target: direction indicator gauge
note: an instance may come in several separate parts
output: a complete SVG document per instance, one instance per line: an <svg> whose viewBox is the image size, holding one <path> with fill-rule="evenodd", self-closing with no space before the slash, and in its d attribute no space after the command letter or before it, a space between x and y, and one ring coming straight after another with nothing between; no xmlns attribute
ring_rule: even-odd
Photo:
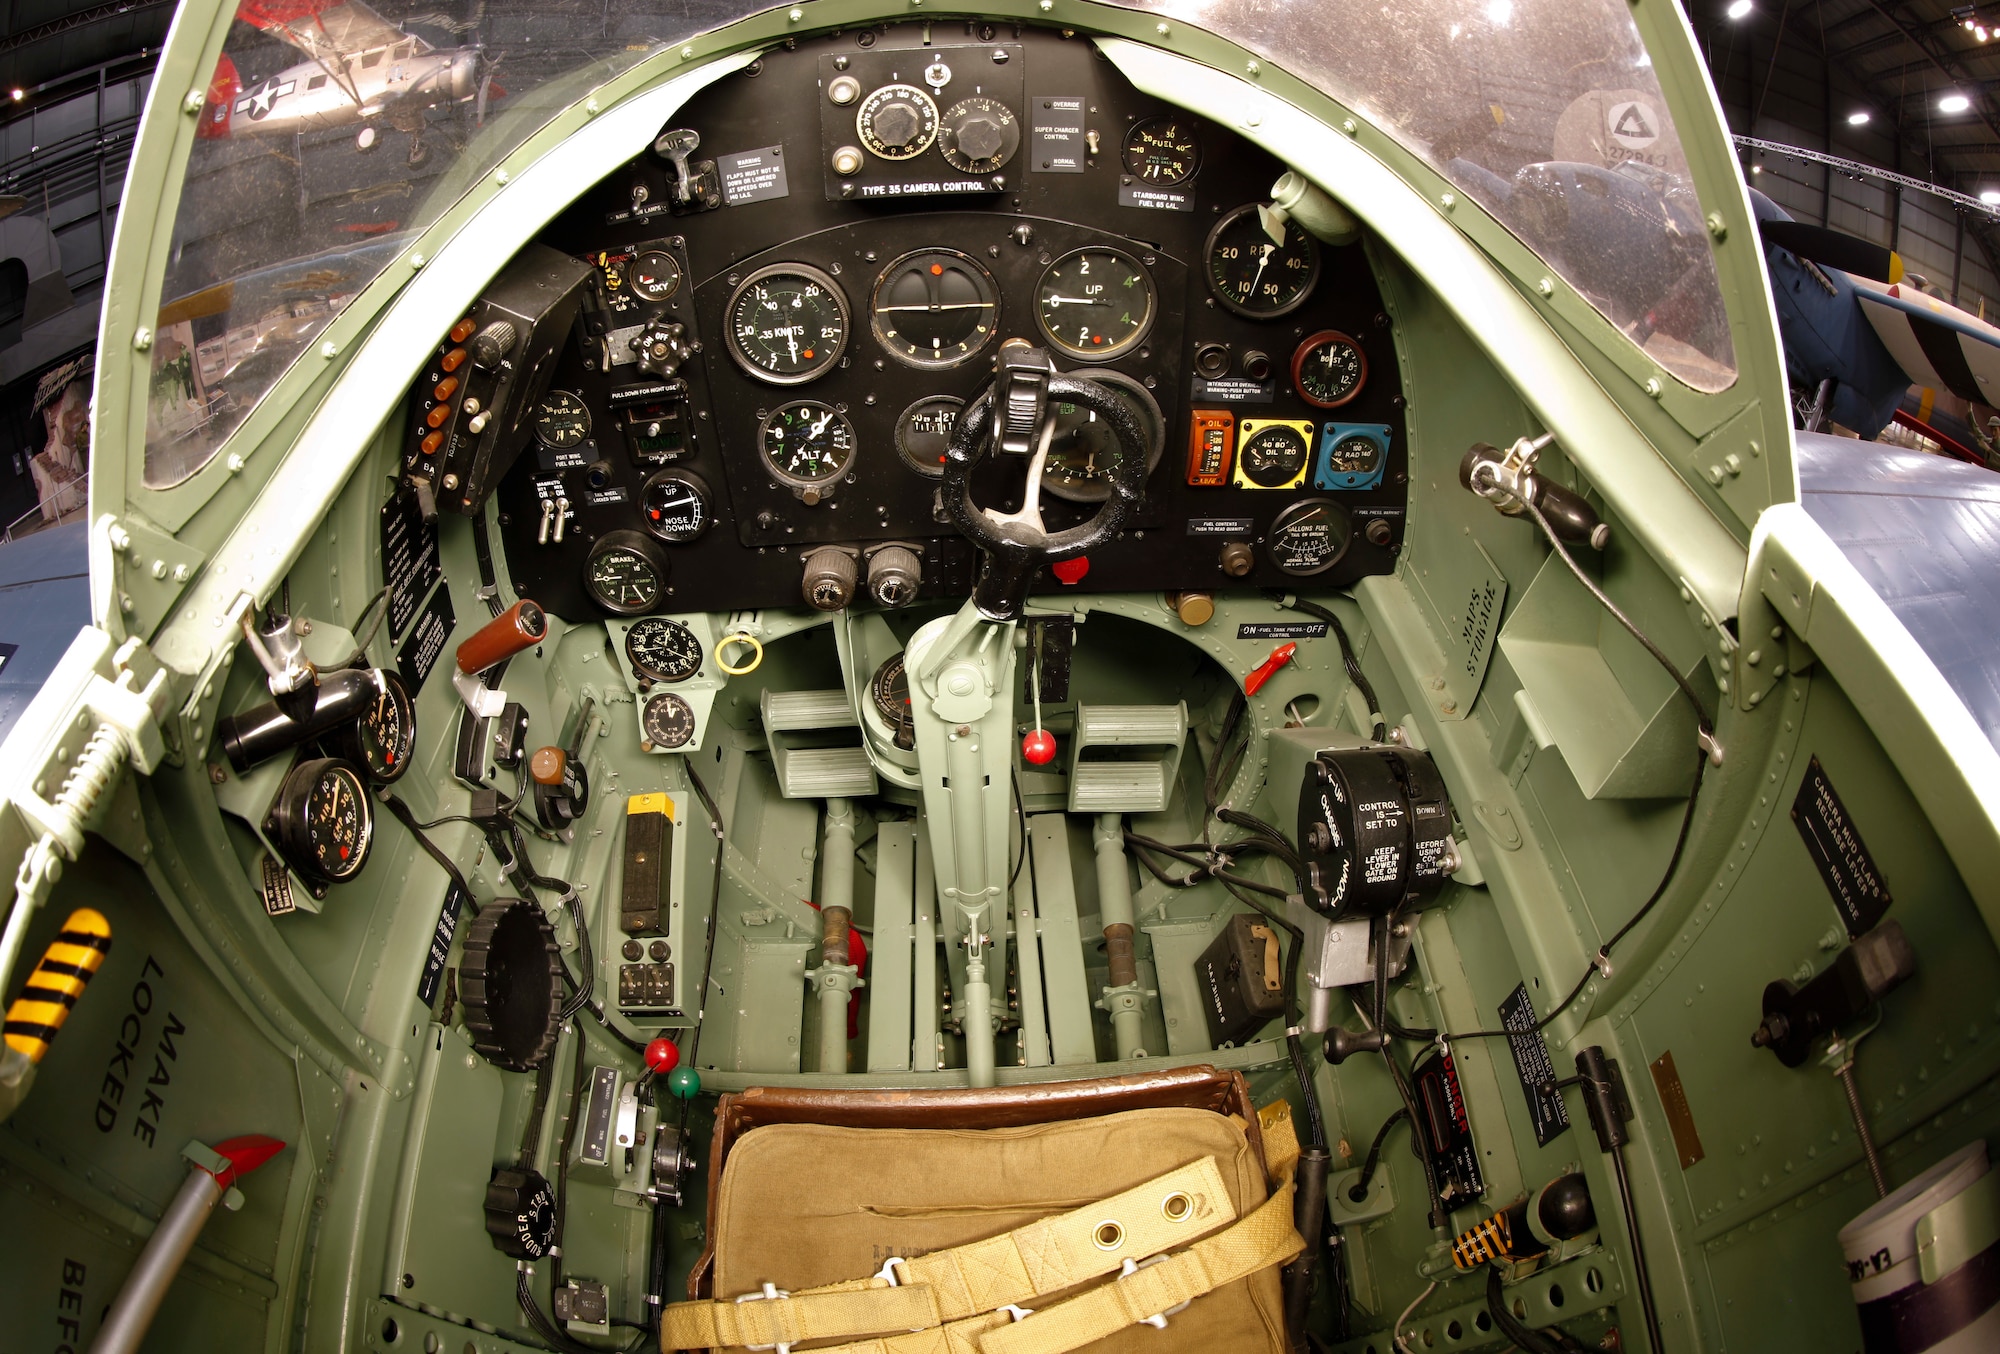
<svg viewBox="0 0 2000 1354"><path fill-rule="evenodd" d="M692 677L699 671L704 655L700 641L688 627L677 621L662 617L648 617L632 625L625 637L625 653L634 671L642 679L661 682L680 682Z"/></svg>
<svg viewBox="0 0 2000 1354"><path fill-rule="evenodd" d="M1314 428L1309 422L1242 420L1235 485L1240 488L1272 489L1289 487L1301 483L1305 475Z"/></svg>
<svg viewBox="0 0 2000 1354"><path fill-rule="evenodd" d="M1286 508L1275 520L1266 538L1266 548L1273 564L1286 573L1295 576L1317 575L1333 567L1345 554L1352 535L1347 510L1331 499L1315 498L1303 500Z"/></svg>
<svg viewBox="0 0 2000 1354"><path fill-rule="evenodd" d="M627 530L609 532L593 545L585 564L585 586L593 602L614 615L639 615L653 609L661 599L670 567L655 541L641 533Z"/></svg>
<svg viewBox="0 0 2000 1354"><path fill-rule="evenodd" d="M693 739L696 729L696 718L692 708L684 698L672 692L658 692L649 698L642 711L642 734L651 750L674 750L684 747Z"/></svg>
<svg viewBox="0 0 2000 1354"><path fill-rule="evenodd" d="M956 366L977 354L997 331L1000 291L990 272L970 257L957 251L932 249L907 254L888 265L877 284L870 302L870 320L878 341L896 358L915 367L936 370Z"/></svg>
<svg viewBox="0 0 2000 1354"><path fill-rule="evenodd" d="M918 474L935 479L942 476L946 449L964 403L959 397L938 395L921 399L908 406L899 417L894 434L897 451L904 463Z"/></svg>
<svg viewBox="0 0 2000 1354"><path fill-rule="evenodd" d="M693 473L679 470L657 472L642 486L639 497L642 521L647 530L661 539L676 544L690 543L705 532L711 520L710 495L705 481Z"/></svg>
<svg viewBox="0 0 2000 1354"><path fill-rule="evenodd" d="M1145 336L1154 320L1155 296L1152 282L1137 260L1117 249L1090 247L1072 252L1050 265L1037 288L1037 320L1044 335L1061 352L1082 360L1107 360L1131 352Z"/></svg>
<svg viewBox="0 0 2000 1354"><path fill-rule="evenodd" d="M645 300L659 302L670 299L679 288L682 276L678 264L668 253L655 250L640 253L628 267L627 274L631 290Z"/></svg>
<svg viewBox="0 0 2000 1354"><path fill-rule="evenodd" d="M1275 318L1291 312L1308 300L1320 272L1318 243L1293 220L1286 220L1276 240L1266 226L1265 207L1251 203L1226 214L1210 233L1206 251L1206 273L1211 290L1222 305L1240 315L1255 319Z"/></svg>
<svg viewBox="0 0 2000 1354"><path fill-rule="evenodd" d="M338 757L302 761L285 776L264 826L290 869L316 887L354 879L365 864L372 844L373 823L372 806L362 774L354 765Z"/></svg>
<svg viewBox="0 0 2000 1354"><path fill-rule="evenodd" d="M817 503L852 465L856 445L854 427L843 412L818 401L794 401L769 414L759 427L758 445L766 470L779 482L799 490L808 503Z"/></svg>
<svg viewBox="0 0 2000 1354"><path fill-rule="evenodd" d="M1199 166L1199 150L1190 120L1177 116L1149 118L1136 124L1128 131L1122 147L1122 160L1125 171L1151 186L1168 187L1184 183L1194 175Z"/></svg>
<svg viewBox="0 0 2000 1354"><path fill-rule="evenodd" d="M1368 372L1366 357L1357 341L1339 331L1325 330L1314 334L1301 343L1294 356L1291 369L1294 389L1301 399L1317 407L1329 409L1342 406L1359 396Z"/></svg>
<svg viewBox="0 0 2000 1354"><path fill-rule="evenodd" d="M559 451L576 447L590 434L592 423L588 406L575 394L559 389L547 393L537 405L534 418L534 435L545 446Z"/></svg>
<svg viewBox="0 0 2000 1354"><path fill-rule="evenodd" d="M803 384L828 371L839 361L847 342L849 311L845 295L829 275L804 264L781 264L754 271L738 285L727 303L727 342L732 357L752 376L775 385Z"/></svg>

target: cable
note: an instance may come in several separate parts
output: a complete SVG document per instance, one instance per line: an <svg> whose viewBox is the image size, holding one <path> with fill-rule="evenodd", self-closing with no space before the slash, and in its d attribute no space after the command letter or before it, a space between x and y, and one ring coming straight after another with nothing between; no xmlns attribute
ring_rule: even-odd
<svg viewBox="0 0 2000 1354"><path fill-rule="evenodd" d="M1337 640L1342 654L1343 664L1351 680L1366 702L1373 722L1373 739L1378 742L1386 741L1387 729L1375 691L1363 673L1350 637L1343 623L1332 610L1292 594L1266 592L1278 606L1303 612L1327 623Z"/></svg>
<svg viewBox="0 0 2000 1354"><path fill-rule="evenodd" d="M367 666L367 650L377 634L387 614L386 608L375 620L365 637L357 639L356 647L348 659L336 666L343 668ZM364 606L356 618L356 628L380 604L389 596L390 588L384 585Z"/></svg>
<svg viewBox="0 0 2000 1354"><path fill-rule="evenodd" d="M476 909L478 905L468 884L450 857L429 838L423 830L424 825L418 823L408 805L393 793L381 792L379 798L391 812L411 833L422 849L436 861Z"/></svg>
<svg viewBox="0 0 2000 1354"><path fill-rule="evenodd" d="M1643 1249L1623 1149L1621 1145L1610 1152L1619 1195L1620 1207L1624 1214L1633 1258L1633 1269L1649 1338L1651 1354L1664 1354L1665 1347L1662 1338L1653 1291Z"/></svg>
<svg viewBox="0 0 2000 1354"><path fill-rule="evenodd" d="M1408 1108L1406 1106L1397 1110L1386 1119L1375 1135L1354 1184L1349 1188L1348 1195L1351 1202L1358 1204L1365 1201L1369 1186L1378 1167L1387 1138L1397 1124L1411 1122Z"/></svg>
<svg viewBox="0 0 2000 1354"><path fill-rule="evenodd" d="M1501 1277L1497 1266L1489 1266L1486 1288L1486 1306L1496 1328L1517 1348L1531 1354L1580 1354L1586 1348L1559 1328L1552 1327L1545 1333L1530 1328L1512 1313L1506 1303Z"/></svg>
<svg viewBox="0 0 2000 1354"><path fill-rule="evenodd" d="M695 1022L686 1059L687 1067L697 1068L700 1038L705 1024L705 1005L710 990L720 892L723 877L726 840L726 824L716 803L689 759L684 765L689 779L707 811L716 840L716 853L705 933L705 951L701 982L696 1003ZM676 1133L677 1162L685 1163L687 1159L687 1135L691 1099L681 1098Z"/></svg>
<svg viewBox="0 0 2000 1354"><path fill-rule="evenodd" d="M1010 780L1012 787L1012 795L1019 823L1020 839L1008 886L1011 891L1021 872L1027 852L1028 829L1023 798L1021 792L1018 771L1010 771Z"/></svg>
<svg viewBox="0 0 2000 1354"><path fill-rule="evenodd" d="M1397 1348L1404 1354L1413 1354L1406 1342L1401 1330L1420 1305L1430 1297L1437 1287L1437 1283L1434 1279L1403 1311L1392 1327L1392 1337Z"/></svg>

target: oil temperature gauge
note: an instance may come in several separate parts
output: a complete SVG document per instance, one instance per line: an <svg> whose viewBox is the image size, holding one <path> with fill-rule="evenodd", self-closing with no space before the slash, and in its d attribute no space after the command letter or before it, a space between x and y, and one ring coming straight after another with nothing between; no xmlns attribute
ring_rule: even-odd
<svg viewBox="0 0 2000 1354"><path fill-rule="evenodd" d="M293 872L313 887L316 896L323 896L325 886L354 879L367 861L373 834L372 804L361 771L351 763L338 757L301 761L286 775L264 825L267 834Z"/></svg>
<svg viewBox="0 0 2000 1354"><path fill-rule="evenodd" d="M1293 576L1317 575L1333 567L1345 554L1352 534L1346 508L1331 499L1314 498L1300 501L1286 508L1276 519L1266 537L1266 548L1273 563L1282 571Z"/></svg>
<svg viewBox="0 0 2000 1354"><path fill-rule="evenodd" d="M625 652L636 674L646 681L671 682L685 681L699 671L704 655L700 641L685 624L663 617L649 617L634 623L625 635Z"/></svg>
<svg viewBox="0 0 2000 1354"><path fill-rule="evenodd" d="M684 698L672 692L658 692L649 698L642 711L642 735L650 750L676 750L692 742L696 729L696 718L692 708Z"/></svg>

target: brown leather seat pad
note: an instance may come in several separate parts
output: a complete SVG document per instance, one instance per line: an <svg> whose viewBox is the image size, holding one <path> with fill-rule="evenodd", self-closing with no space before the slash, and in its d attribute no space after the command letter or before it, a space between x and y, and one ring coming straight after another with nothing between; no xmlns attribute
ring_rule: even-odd
<svg viewBox="0 0 2000 1354"><path fill-rule="evenodd" d="M725 1299L756 1290L766 1281L793 1291L871 1275L892 1255L908 1258L995 1235L1120 1192L1204 1156L1214 1156L1240 1217L1268 1196L1263 1166L1238 1123L1217 1113L1193 1108L1156 1108L1038 1125L992 1129L860 1129L808 1124L777 1124L750 1130L735 1144L724 1167L717 1209L715 1295ZM1089 1347L1104 1354L1284 1350L1282 1304L1276 1268L1211 1293L1171 1319L1165 1332L1139 1326ZM1046 1295L1029 1306L1049 1305Z"/></svg>

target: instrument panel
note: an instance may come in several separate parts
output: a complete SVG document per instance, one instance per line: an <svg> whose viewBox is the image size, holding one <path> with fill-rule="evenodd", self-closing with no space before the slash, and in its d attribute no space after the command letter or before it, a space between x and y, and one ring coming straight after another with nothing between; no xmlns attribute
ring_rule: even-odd
<svg viewBox="0 0 2000 1354"><path fill-rule="evenodd" d="M1240 139L1136 92L1081 38L976 23L898 25L807 40L773 52L692 100L649 151L582 197L540 240L590 269L570 338L522 425L526 444L497 492L510 573L520 592L573 619L810 604L828 609L966 595L978 561L947 521L938 493L943 451L960 411L988 385L1000 341L1023 336L1129 405L1148 437L1144 498L1119 537L1036 590L1189 591L1316 582L1337 587L1392 568L1404 529L1407 455L1397 363L1387 316L1360 246L1324 244L1269 204L1282 164ZM1119 446L1090 410L1058 407L1043 482L1044 521L1059 532L1099 511ZM1019 508L1025 476L1008 458L988 457L973 477L975 501L1003 513Z"/></svg>

